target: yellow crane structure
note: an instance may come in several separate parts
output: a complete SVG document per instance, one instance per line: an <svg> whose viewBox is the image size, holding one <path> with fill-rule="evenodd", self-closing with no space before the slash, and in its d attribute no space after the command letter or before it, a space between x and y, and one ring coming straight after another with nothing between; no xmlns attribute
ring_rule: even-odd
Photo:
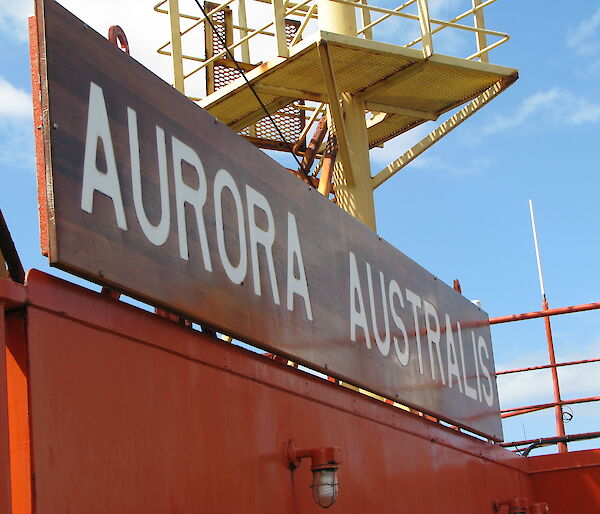
<svg viewBox="0 0 600 514"><path fill-rule="evenodd" d="M174 86L222 122L261 147L292 151L303 159L297 173L327 196L333 193L336 204L375 231L376 227L373 191L507 88L518 78L518 70L489 63L490 52L508 40L507 34L485 28L484 9L497 0L472 0L468 9L448 21L430 17L428 0L409 0L392 9L368 4L366 0L303 0L299 2L280 0L226 0L220 4L205 3L203 16L196 5L192 14L180 9L179 0L161 0L153 9L170 17L171 38L157 51L172 58ZM384 168L373 174L368 152L425 123L440 122L430 133ZM441 31L454 31L472 36L473 52L463 57L443 55L435 51L436 39ZM385 24L404 22L409 40L397 45L374 40L374 32ZM250 28L249 19L258 26Z"/></svg>

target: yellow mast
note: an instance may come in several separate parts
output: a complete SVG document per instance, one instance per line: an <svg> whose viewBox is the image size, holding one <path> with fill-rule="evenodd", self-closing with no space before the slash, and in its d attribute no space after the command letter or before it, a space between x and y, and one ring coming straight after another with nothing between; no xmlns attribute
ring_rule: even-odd
<svg viewBox="0 0 600 514"><path fill-rule="evenodd" d="M208 19L199 11L180 13L178 0L162 0L154 7L157 12L170 15L171 39L157 50L173 59L174 85L218 119L260 147L294 152L309 164L310 176L306 177L302 166L293 172L329 196L329 176L325 173L327 184L319 183L319 169L329 169L334 158L333 191L337 205L376 232L374 190L385 182L512 84L518 77L517 70L489 63L489 52L510 39L507 34L485 28L484 9L498 0L463 0L467 9L449 20L434 19L430 16L428 0L407 0L394 9L348 0L226 0L220 4L203 3ZM443 121L424 138L377 173L371 174L370 150L425 123L439 119ZM436 35L444 29L471 34L474 51L465 57L446 56L433 52ZM391 20L414 24L421 36L409 41L395 45L373 41L374 29ZM328 141L324 141L324 132L313 137L314 147L304 152L303 147L314 133L322 112L327 118ZM250 56L264 50L266 45L272 48L272 58L251 65ZM199 54L197 32L204 30L205 54ZM197 89L202 72L211 79L204 92ZM320 161L314 170L310 169L316 157ZM275 44L267 45L266 38L270 38Z"/></svg>

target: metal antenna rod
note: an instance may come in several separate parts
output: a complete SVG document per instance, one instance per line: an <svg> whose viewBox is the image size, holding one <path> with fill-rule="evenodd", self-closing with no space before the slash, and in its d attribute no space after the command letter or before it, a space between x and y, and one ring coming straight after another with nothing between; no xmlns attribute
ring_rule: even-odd
<svg viewBox="0 0 600 514"><path fill-rule="evenodd" d="M561 397L557 370L552 331L550 321L550 317L546 316L544 319L549 358L551 369L555 407L554 406L557 436L561 437L565 437L565 430L562 407L560 403ZM543 310L548 310L549 306L546 295L543 276L534 213L532 200L530 198L529 202L532 226L536 254L539 277L542 300L542 306ZM561 454L567 452L567 444L561 441L558 445L558 449Z"/></svg>
<svg viewBox="0 0 600 514"><path fill-rule="evenodd" d="M533 206L533 203L531 199L529 199L529 203L531 219L534 240L538 271L540 284L541 294L544 300L546 296L544 283L542 269L540 256L538 240L536 227Z"/></svg>

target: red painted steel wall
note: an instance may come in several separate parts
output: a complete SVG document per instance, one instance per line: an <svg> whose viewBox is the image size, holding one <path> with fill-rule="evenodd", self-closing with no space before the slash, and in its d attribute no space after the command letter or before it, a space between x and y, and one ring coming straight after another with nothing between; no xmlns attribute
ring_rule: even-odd
<svg viewBox="0 0 600 514"><path fill-rule="evenodd" d="M10 476L8 416L7 381L5 372L0 372L0 514L10 514L11 495L10 494ZM0 312L0 370L6 370L6 331L4 311Z"/></svg>
<svg viewBox="0 0 600 514"><path fill-rule="evenodd" d="M28 277L27 338L14 338L12 344L28 351L31 445L34 509L39 514L94 513L300 513L321 512L310 497L310 472L306 462L293 474L287 467L284 446L291 437L303 447L341 446L344 462L340 471L340 497L332 512L349 513L492 513L493 498L534 497L525 459L499 447L456 432L383 403L209 337L178 324L35 271Z"/></svg>
<svg viewBox="0 0 600 514"><path fill-rule="evenodd" d="M600 510L600 449L590 450L540 456L529 459L531 477L533 485L534 493L539 500L546 502L550 505L552 514L598 514Z"/></svg>

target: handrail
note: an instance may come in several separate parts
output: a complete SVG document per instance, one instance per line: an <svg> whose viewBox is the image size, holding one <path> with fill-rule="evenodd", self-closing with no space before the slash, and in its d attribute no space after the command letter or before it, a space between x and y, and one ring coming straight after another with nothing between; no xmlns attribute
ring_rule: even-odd
<svg viewBox="0 0 600 514"><path fill-rule="evenodd" d="M593 397L589 397L567 400L563 400L559 402L553 402L542 404L507 409L503 409L500 411L502 418L506 418L515 416L539 411L558 406L576 404L600 401L600 396Z"/></svg>
<svg viewBox="0 0 600 514"><path fill-rule="evenodd" d="M252 31L246 36L231 45L224 50L214 55L205 61L198 67L187 74L184 75L184 78L188 78L216 60L221 58L228 53L253 37L260 31L265 30L274 24L274 19L260 28L260 29ZM289 10L285 10L285 16L288 16L299 9L301 7L309 3L314 0L304 0Z"/></svg>
<svg viewBox="0 0 600 514"><path fill-rule="evenodd" d="M580 312L591 310L600 309L600 302L584 304L579 305L559 308L546 309L527 313L491 318L489 320L490 325L538 318L571 313Z"/></svg>
<svg viewBox="0 0 600 514"><path fill-rule="evenodd" d="M588 359L577 361L572 361L568 362L536 366L516 369L499 371L496 372L496 375L510 374L515 373L537 370L554 368L558 367L575 365L591 363L600 362L600 358L595 358L593 359Z"/></svg>
<svg viewBox="0 0 600 514"><path fill-rule="evenodd" d="M419 21L419 16L415 14L411 14L371 5L358 4L349 0L331 0L335 2L348 5L362 9L366 9L378 12L387 13L391 15ZM477 33L481 33L501 37L508 37L508 34L496 31L451 22L430 18L430 22L446 27L450 27L469 31Z"/></svg>
<svg viewBox="0 0 600 514"><path fill-rule="evenodd" d="M544 300L544 310L514 315L504 316L489 319L490 325L524 320L528 319L545 318L548 324L551 316L592 310L600 308L600 302L552 309L548 308L546 300ZM541 404L504 409L500 411L502 419L532 413L551 408L560 408L565 405L572 405L600 401L600 396L577 398L569 400L560 400L560 396L558 396L559 401ZM496 376L515 373L526 372L545 369L552 369L555 374L558 367L578 365L600 362L600 358L585 359L576 361L560 362L559 363L553 362L551 357L551 363L546 365L536 366L505 370L496 372ZM564 435L564 420L560 417L557 422L557 427L558 437L570 437ZM559 446L559 451L567 451L565 443L570 441L565 439L558 442ZM558 390L559 384L559 378L556 376L555 390ZM559 429L559 422L563 424L562 433ZM562 410L560 410L558 416L562 415Z"/></svg>
<svg viewBox="0 0 600 514"><path fill-rule="evenodd" d="M537 444L535 445L555 444L561 440L566 440L563 442L569 442L589 439L596 438L600 437L600 432L587 432L589 433L584 433L566 436L564 437L554 437L530 439L523 440L510 442L506 443L500 443L500 446L505 447L514 447L519 446Z"/></svg>
<svg viewBox="0 0 600 514"><path fill-rule="evenodd" d="M403 11L414 4L419 0L407 0L397 7L392 9L369 4L365 1L345 0L331 0L339 3L349 5L364 12L377 12L383 14L379 18L366 24L358 30L357 35L364 36L371 33L372 28L378 25L390 17L395 16L419 22L422 16L426 16L430 24L436 26L430 31L431 36L447 28L451 28L476 33L481 40L485 41L485 36L499 37L499 40L482 48L464 59L471 60L485 56L493 49L507 42L511 38L508 34L478 26L472 26L457 22L470 15L474 15L498 0L486 0L461 13L448 21L432 18L422 13L414 14ZM274 19L258 28L245 27L245 19L241 24L235 25L234 29L238 29L243 37L234 42L226 49L208 58L185 54L180 59L201 63L183 76L183 80L189 78L233 50L242 45L247 46L249 41L257 35L276 36L277 30L271 31L267 30L275 24ZM318 17L317 0L303 0L299 2L284 2L285 8L285 16L295 15L303 17L299 30L288 46L288 48L298 43L310 20ZM179 13L180 18L192 20L192 24L179 33L182 37L206 22L206 17L184 13ZM210 16L224 9L237 0L226 0L206 14ZM168 0L160 0L153 7L156 12L163 14L170 14L164 7ZM157 49L158 54L172 56L168 48L172 42L168 41ZM423 41L423 35L403 45L408 48ZM370 20L370 16L363 16L364 23ZM259 0L265 3L271 3L275 0Z"/></svg>
<svg viewBox="0 0 600 514"><path fill-rule="evenodd" d="M472 14L497 1L498 0L487 0L487 1L472 8L466 11L452 19L448 22L454 23L462 19L471 14ZM413 46L418 43L422 40L422 36L419 37L405 45L407 47ZM444 29L444 26L440 26L433 30L432 31L432 35L437 33Z"/></svg>
<svg viewBox="0 0 600 514"><path fill-rule="evenodd" d="M389 18L393 14L386 14L381 17L367 25L357 32L359 35L363 33ZM401 11L407 7L415 3L418 0L408 0L407 2L392 10L397 12Z"/></svg>

